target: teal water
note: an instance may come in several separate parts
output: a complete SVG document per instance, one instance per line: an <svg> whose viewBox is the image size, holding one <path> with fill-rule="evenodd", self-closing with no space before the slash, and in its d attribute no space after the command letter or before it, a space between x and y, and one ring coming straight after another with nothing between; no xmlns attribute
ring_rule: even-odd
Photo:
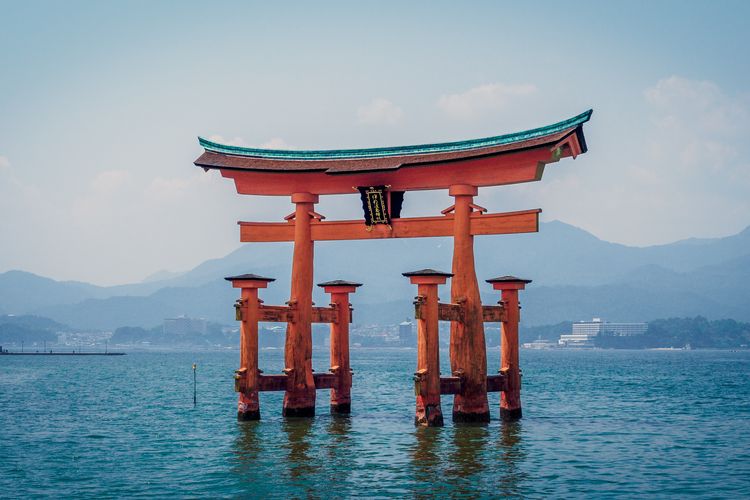
<svg viewBox="0 0 750 500"><path fill-rule="evenodd" d="M328 391L318 391L318 415L313 421L281 419L281 394L262 394L262 422L236 423L232 379L238 352L168 353L134 353L120 357L0 357L0 497L262 497L281 498L362 496L367 497L577 497L750 498L750 352L700 351L522 351L524 420L510 426L497 420L498 395L492 395L493 421L483 426L453 426L450 420L451 397L444 397L445 429L414 429L412 375L417 352L411 350L352 350L354 375L353 416L341 419L328 416ZM282 369L282 352L263 351L260 364L268 374ZM198 406L193 408L191 363L198 362ZM315 352L314 363L320 372L327 367L326 352ZM497 371L498 352L492 350L490 372Z"/></svg>

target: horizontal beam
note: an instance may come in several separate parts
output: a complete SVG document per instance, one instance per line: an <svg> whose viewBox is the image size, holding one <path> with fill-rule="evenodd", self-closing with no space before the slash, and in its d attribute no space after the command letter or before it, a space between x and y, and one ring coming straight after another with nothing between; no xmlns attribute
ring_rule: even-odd
<svg viewBox="0 0 750 500"><path fill-rule="evenodd" d="M283 323L285 322L292 323L296 321L296 309L292 307L288 306L261 305L259 309L259 322L278 322ZM338 311L332 307L312 307L312 313L311 322L316 323L338 323L339 319Z"/></svg>
<svg viewBox="0 0 750 500"><path fill-rule="evenodd" d="M311 237L313 241L378 239L452 236L454 232L454 216L451 214L442 216L392 219L391 229L385 225L374 225L369 232L363 220L325 221L315 220L311 221ZM541 209L524 211L488 214L474 213L471 217L471 235L489 235L538 232L538 220ZM245 242L294 242L294 221L288 222L240 222L240 241Z"/></svg>
<svg viewBox="0 0 750 500"><path fill-rule="evenodd" d="M453 376L449 377L440 377L440 395L461 394L461 377ZM487 376L486 392L501 392L506 390L506 375L502 374L490 375Z"/></svg>
<svg viewBox="0 0 750 500"><path fill-rule="evenodd" d="M440 395L457 394L461 393L461 377L450 376L452 377L440 377Z"/></svg>
<svg viewBox="0 0 750 500"><path fill-rule="evenodd" d="M269 375L259 375L258 380L258 391L262 392L281 391L286 391L288 382L290 380L286 374L273 374ZM314 380L316 389L328 389L335 388L338 382L339 376L332 373L313 373ZM235 389L239 393L245 388L241 386Z"/></svg>
<svg viewBox="0 0 750 500"><path fill-rule="evenodd" d="M336 388L338 384L339 380L339 376L335 374L331 373L313 373L313 376L316 389L329 389Z"/></svg>
<svg viewBox="0 0 750 500"><path fill-rule="evenodd" d="M487 392L502 392L506 390L506 378L504 374L500 373L495 375L487 375Z"/></svg>
<svg viewBox="0 0 750 500"><path fill-rule="evenodd" d="M495 305L491 306L483 305L482 308L483 318L483 322L502 322L507 321L507 313L502 305Z"/></svg>
<svg viewBox="0 0 750 500"><path fill-rule="evenodd" d="M312 307L312 323L338 323L338 311L332 307Z"/></svg>
<svg viewBox="0 0 750 500"><path fill-rule="evenodd" d="M463 307L461 304L443 303L438 303L438 319L441 321L463 321Z"/></svg>
<svg viewBox="0 0 750 500"><path fill-rule="evenodd" d="M293 310L288 306L283 306L261 305L259 309L259 322L294 322L294 317Z"/></svg>
<svg viewBox="0 0 750 500"><path fill-rule="evenodd" d="M438 303L438 321L456 321L460 322L464 321L464 312L462 304L446 303ZM482 310L483 322L500 322L507 321L507 313L502 305L493 305L491 306L483 305ZM424 302L420 300L414 301L415 311L415 319L423 319L423 314Z"/></svg>

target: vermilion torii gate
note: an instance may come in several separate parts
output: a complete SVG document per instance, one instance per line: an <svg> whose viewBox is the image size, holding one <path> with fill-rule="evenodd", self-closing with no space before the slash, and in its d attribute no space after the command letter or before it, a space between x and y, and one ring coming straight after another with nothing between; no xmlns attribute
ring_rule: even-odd
<svg viewBox="0 0 750 500"><path fill-rule="evenodd" d="M488 280L495 289L502 290L502 300L498 306L482 306L475 268L473 238L478 235L537 232L540 209L492 214L473 202L479 187L540 181L546 164L587 152L582 125L590 119L591 110L559 123L514 134L449 143L368 149L296 151L247 148L221 144L198 138L205 151L195 162L196 167L220 170L223 176L234 180L238 194L290 196L296 209L281 222L239 222L241 242L294 242L290 299L286 306L265 306L258 298L258 288L265 288L272 279L250 274L226 278L243 291L237 305L241 328L241 366L236 375L236 389L240 394L238 419L259 419L258 391L285 390L283 412L284 416L314 416L316 389L332 388L332 412L349 413L351 378L348 349L349 295L361 284L339 281L320 283L332 297L331 307L312 307L314 241L452 236L455 241L451 274L428 269L404 274L419 286L415 312L418 322L418 370L414 377L417 397L417 425L443 425L439 394L454 394L453 421L489 421L487 391L501 391L501 418L515 419L521 416L518 352L518 290L530 281L508 276ZM263 376L258 366L258 321L287 322L284 374ZM351 194L354 187L369 191L362 195L366 213L376 224L367 226L364 220L327 221L313 209L320 195ZM405 191L447 189L455 203L434 217L400 218L400 202ZM331 373L312 373L312 322L331 323ZM502 323L501 373L488 376L483 323L489 321ZM451 321L450 344L451 377L439 377L437 321ZM451 277L451 303L437 303L437 286Z"/></svg>

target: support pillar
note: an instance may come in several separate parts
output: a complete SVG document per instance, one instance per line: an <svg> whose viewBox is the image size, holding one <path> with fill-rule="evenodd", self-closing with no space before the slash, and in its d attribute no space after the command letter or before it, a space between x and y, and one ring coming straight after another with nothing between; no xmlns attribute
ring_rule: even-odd
<svg viewBox="0 0 750 500"><path fill-rule="evenodd" d="M518 297L518 291L524 289L526 284L531 283L531 280L524 280L510 275L488 280L495 290L501 290L501 300L506 312L506 320L501 323L501 359L500 372L505 378L505 390L501 392L500 411L500 416L503 421L514 421L522 418L522 410L520 394L521 386L521 380L519 360L519 344L518 329L520 318L520 307Z"/></svg>
<svg viewBox="0 0 750 500"><path fill-rule="evenodd" d="M473 198L477 193L477 187L468 185L452 185L448 193L455 198L454 213L454 246L452 270L453 276L451 284L451 303L462 304L464 313L463 321L455 321L451 322L450 353L451 368L453 375L461 378L461 392L454 397L453 414L453 422L489 422L490 416L486 388L487 363L481 299L475 269L473 237L471 233L471 214L476 207L473 203Z"/></svg>
<svg viewBox="0 0 750 500"><path fill-rule="evenodd" d="M409 278L412 284L418 285L418 295L416 299L417 341L417 370L414 377L416 402L415 425L420 426L444 426L441 406L440 393L439 333L438 296L438 285L444 284L451 274L428 269L402 274Z"/></svg>
<svg viewBox="0 0 750 500"><path fill-rule="evenodd" d="M318 284L318 286L323 287L325 292L331 295L331 305L337 312L337 321L330 324L331 329L330 346L330 370L337 378L336 385L332 388L330 409L332 414L347 415L351 413L351 399L352 371L350 366L349 343L349 327L351 320L351 314L349 294L354 292L363 284L337 280Z"/></svg>
<svg viewBox="0 0 750 500"><path fill-rule="evenodd" d="M240 367L235 373L235 380L236 390L239 394L237 418L241 421L254 420L260 420L260 411L258 393L259 370L258 365L258 326L260 301L258 297L258 289L267 287L268 283L275 280L252 274L245 274L224 278L232 283L233 287L241 289L241 298L236 302L237 318L240 322Z"/></svg>
<svg viewBox="0 0 750 500"><path fill-rule="evenodd" d="M294 311L294 320L288 323L287 327L285 349L285 370L288 381L283 403L283 417L313 417L315 413L315 404L316 392L312 368L312 297L313 275L313 246L310 223L314 213L313 208L319 196L308 193L296 193L290 198L296 206L294 216L294 247L291 282L291 293L289 305Z"/></svg>

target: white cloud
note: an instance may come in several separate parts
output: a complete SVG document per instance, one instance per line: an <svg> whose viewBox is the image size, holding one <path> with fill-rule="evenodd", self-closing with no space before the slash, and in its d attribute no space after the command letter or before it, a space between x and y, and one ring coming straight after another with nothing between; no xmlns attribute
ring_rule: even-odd
<svg viewBox="0 0 750 500"><path fill-rule="evenodd" d="M289 144L283 139L278 137L274 137L263 143L258 146L259 148L270 149L297 149Z"/></svg>
<svg viewBox="0 0 750 500"><path fill-rule="evenodd" d="M537 87L532 84L513 84L494 83L490 84L484 84L470 89L462 93L443 95L437 100L437 106L446 113L454 117L467 119L479 116L486 112L502 110L511 104L516 100L521 99L536 93Z"/></svg>
<svg viewBox="0 0 750 500"><path fill-rule="evenodd" d="M208 185L216 183L220 178L200 171L188 176L171 178L157 177L152 180L144 190L145 195L149 200L163 203L166 202L174 202L191 198L195 198L201 195L201 189Z"/></svg>
<svg viewBox="0 0 750 500"><path fill-rule="evenodd" d="M105 194L115 191L123 186L130 178L129 172L124 170L109 170L100 173L92 180L91 185L92 189L97 193Z"/></svg>
<svg viewBox="0 0 750 500"><path fill-rule="evenodd" d="M548 166L542 182L526 184L498 192L496 203L515 201L515 209L538 206L543 207L546 216L578 225L607 240L640 245L659 244L690 237L716 237L738 232L750 223L750 163L743 154L745 138L750 134L750 104L741 96L728 95L717 83L672 76L661 80L642 92L641 108L634 115L650 118L624 124L620 134L611 127L620 125L618 117L603 117L587 125L591 150L573 163L569 160ZM637 109L640 103L634 102L629 105Z"/></svg>
<svg viewBox="0 0 750 500"><path fill-rule="evenodd" d="M10 162L7 157L3 156L0 156L0 169L6 169L10 168Z"/></svg>
<svg viewBox="0 0 750 500"><path fill-rule="evenodd" d="M225 145L237 146L242 147L247 147L249 146L247 142L243 138L239 137L229 138L225 138L220 135L210 135L208 138L210 141Z"/></svg>
<svg viewBox="0 0 750 500"><path fill-rule="evenodd" d="M133 198L131 177L129 172L124 170L108 170L98 173L90 182L88 191L80 197L74 199L71 206L71 212L74 222L81 225L92 224L99 224L106 225L111 218L120 213L131 204Z"/></svg>
<svg viewBox="0 0 750 500"><path fill-rule="evenodd" d="M651 135L649 149L654 159L664 163L660 169L670 171L677 167L683 175L698 176L710 171L722 172L726 175L740 175L747 174L745 162L740 160L740 150L744 150L743 138L750 132L749 109L747 102L726 95L716 83L708 81L696 81L677 76L672 76L661 80L644 92L645 99L652 108L652 119L655 129Z"/></svg>
<svg viewBox="0 0 750 500"><path fill-rule="evenodd" d="M245 147L256 147L266 149L296 149L295 147L287 143L283 138L277 137L273 137L266 141L259 144L251 144L240 137L236 137L232 139L227 139L220 135L212 135L207 138L213 142L226 145Z"/></svg>
<svg viewBox="0 0 750 500"><path fill-rule="evenodd" d="M357 111L357 117L359 123L374 125L384 124L385 125L395 125L400 123L404 117L404 113L402 109L390 101L381 97L373 100L366 105L359 107Z"/></svg>
<svg viewBox="0 0 750 500"><path fill-rule="evenodd" d="M709 81L696 81L677 76L672 76L660 80L652 87L644 90L644 96L654 111L660 127L684 130L689 129L696 132L711 134L733 134L740 126L747 126L748 118L747 104L726 95L716 83Z"/></svg>

